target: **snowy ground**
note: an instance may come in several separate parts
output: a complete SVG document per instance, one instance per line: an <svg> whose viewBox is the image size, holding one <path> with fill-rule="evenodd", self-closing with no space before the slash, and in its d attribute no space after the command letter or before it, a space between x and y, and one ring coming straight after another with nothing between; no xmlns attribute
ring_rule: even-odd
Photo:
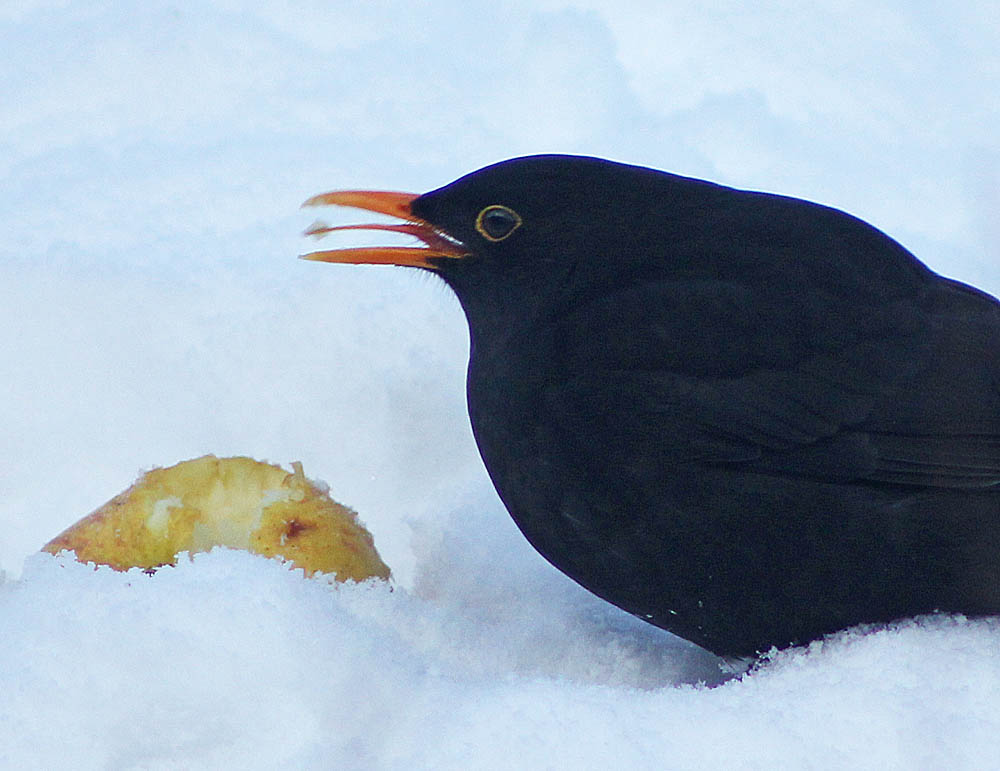
<svg viewBox="0 0 1000 771"><path fill-rule="evenodd" d="M458 305L439 282L411 271L309 264L293 258L310 246L297 235L313 218L297 206L313 193L341 186L425 191L501 157L551 151L595 154L746 187L799 195L849 210L891 233L937 270L1000 293L1000 22L990 1L931 7L899 1L797 5L609 0L480 3L286 2L249 11L230 3L22 2L0 5L0 552L0 768L998 768L1000 760L1000 625L937 617L869 633L853 630L805 650L782 652L753 675L724 683L715 659L596 600L553 570L525 544L496 499L477 457L464 409L465 326ZM286 464L295 459L362 515L396 578L393 586L329 586L243 552L216 551L150 576L98 570L35 552L46 540L132 483L139 470L209 453L248 455Z"/></svg>

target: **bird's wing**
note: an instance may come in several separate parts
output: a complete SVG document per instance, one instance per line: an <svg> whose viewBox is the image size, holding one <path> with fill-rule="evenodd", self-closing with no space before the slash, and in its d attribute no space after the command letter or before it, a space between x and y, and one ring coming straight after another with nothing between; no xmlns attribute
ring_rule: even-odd
<svg viewBox="0 0 1000 771"><path fill-rule="evenodd" d="M738 326L727 329L733 344L725 344L726 324L710 319L722 331L715 340L716 370L674 351L662 359L648 350L637 358L635 349L619 355L614 349L620 336L568 335L584 350L570 376L547 385L546 402L570 442L580 440L580 456L598 454L605 462L670 468L683 463L733 464L749 470L845 481L871 481L936 487L981 487L1000 485L1000 306L984 295L964 299L958 294L918 307L911 302L894 309L890 307L824 343L813 343L792 324L769 325L762 333L770 345L759 351L745 344L749 334ZM670 331L687 335L692 348L706 340L696 329ZM586 439L600 436L605 444L597 450ZM637 335L650 326L631 320Z"/></svg>

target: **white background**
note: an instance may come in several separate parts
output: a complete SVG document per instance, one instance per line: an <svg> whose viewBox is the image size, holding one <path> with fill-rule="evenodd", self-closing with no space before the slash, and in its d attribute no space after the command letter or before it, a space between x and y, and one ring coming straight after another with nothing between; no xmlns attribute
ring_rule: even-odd
<svg viewBox="0 0 1000 771"><path fill-rule="evenodd" d="M752 677L711 690L679 685L720 679L713 659L592 599L549 567L520 540L482 470L464 412L465 326L458 305L439 281L411 270L310 264L294 259L312 246L298 235L313 217L297 206L315 192L346 187L426 191L492 161L537 151L593 154L750 188L802 196L848 210L888 232L939 272L1000 292L1000 21L994 3L834 2L808 3L662 2L278 2L252 9L233 2L118 4L92 1L0 3L0 568L0 766L127 768L224 767L612 767L985 767L1000 764L1000 632L990 623L940 619L791 652ZM396 576L395 589L327 588L247 555L216 553L150 578L99 572L34 554L43 542L129 485L141 470L209 453L303 462L307 475L329 482L334 497L358 510Z"/></svg>

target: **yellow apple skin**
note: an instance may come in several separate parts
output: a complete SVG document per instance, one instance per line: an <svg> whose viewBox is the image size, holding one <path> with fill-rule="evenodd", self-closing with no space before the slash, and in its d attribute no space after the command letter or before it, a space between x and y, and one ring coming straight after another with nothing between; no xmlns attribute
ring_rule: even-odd
<svg viewBox="0 0 1000 771"><path fill-rule="evenodd" d="M311 575L315 573L335 574L337 580L389 579L390 572L376 550L371 534L359 523L353 511L333 501L324 489L306 478L300 463L292 463L292 474L277 466L245 457L218 458L210 454L168 468L156 468L142 475L131 487L47 543L42 550L55 554L65 550L74 551L78 560L111 566L119 571L135 567L150 569L175 562L179 551L202 552L218 545L249 550L266 556L284 558Z"/></svg>

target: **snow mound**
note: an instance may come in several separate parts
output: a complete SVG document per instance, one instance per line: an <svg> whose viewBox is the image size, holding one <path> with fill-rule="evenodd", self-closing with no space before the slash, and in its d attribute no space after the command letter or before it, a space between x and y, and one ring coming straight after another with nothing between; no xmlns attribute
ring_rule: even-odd
<svg viewBox="0 0 1000 771"><path fill-rule="evenodd" d="M868 633L856 629L803 649L780 652L757 671L717 686L685 684L699 666L678 670L677 642L647 627L634 627L580 594L565 607L547 602L568 592L562 582L542 578L532 583L543 601L523 604L514 587L482 578L467 596L427 576L414 592L380 583L334 585L248 552L216 549L149 574L84 565L62 556L39 554L27 559L21 579L0 585L0 767L104 768L631 768L996 767L1000 762L1000 712L995 708L1000 679L999 622L935 616Z"/></svg>

